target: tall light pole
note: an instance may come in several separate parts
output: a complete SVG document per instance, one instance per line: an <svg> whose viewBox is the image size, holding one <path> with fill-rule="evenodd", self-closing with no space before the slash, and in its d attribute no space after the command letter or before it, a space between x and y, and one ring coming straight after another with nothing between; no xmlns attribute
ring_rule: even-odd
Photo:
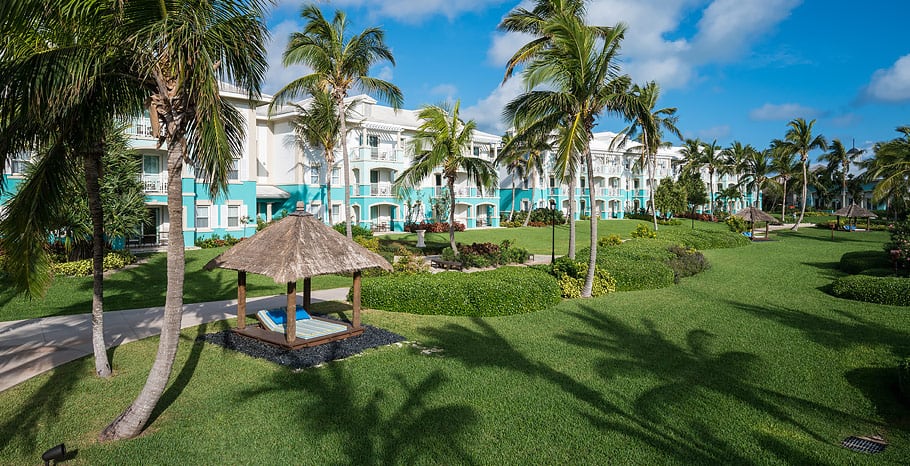
<svg viewBox="0 0 910 466"><path fill-rule="evenodd" d="M551 212L551 265L555 264L555 229L556 217L555 213L556 205L556 199L550 199L549 204Z"/></svg>

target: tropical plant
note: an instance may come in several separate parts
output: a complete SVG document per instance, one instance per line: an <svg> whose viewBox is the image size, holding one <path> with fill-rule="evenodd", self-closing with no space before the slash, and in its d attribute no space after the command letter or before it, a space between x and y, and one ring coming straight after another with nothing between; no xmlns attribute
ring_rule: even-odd
<svg viewBox="0 0 910 466"><path fill-rule="evenodd" d="M417 186L437 169L441 169L449 196L449 232L450 246L457 254L457 246L455 242L455 215L456 199L454 186L460 170L466 173L468 180L474 180L479 189L495 186L497 182L497 173L493 164L479 157L467 156L476 126L474 120L462 121L459 116L460 102L456 101L454 105L445 104L424 106L417 115L421 123L408 146L414 157L411 166L402 172L395 182L395 190L400 189L404 186Z"/></svg>
<svg viewBox="0 0 910 466"><path fill-rule="evenodd" d="M906 208L910 203L910 160L910 126L901 126L896 129L902 136L889 141L876 143L873 147L874 157L861 165L866 169L866 180L879 180L873 191L873 202L880 202L887 199L897 214L897 208L902 208L906 213Z"/></svg>
<svg viewBox="0 0 910 466"><path fill-rule="evenodd" d="M776 140L775 144L778 150L785 154L799 155L802 167L802 191L800 215L791 229L797 231L800 223L804 219L807 199L808 177L808 156L809 152L816 149L827 150L827 143L823 135L813 136L813 127L816 121L807 122L802 118L796 118L788 123L789 128L783 140Z"/></svg>
<svg viewBox="0 0 910 466"><path fill-rule="evenodd" d="M508 139L498 157L507 167L516 161L521 164L520 172L531 178L531 195L530 204L533 209L538 180L544 175L544 168L545 162L543 154L552 150L552 146L549 141L550 136L546 134L517 130L515 136ZM531 216L526 215L522 226L528 226Z"/></svg>
<svg viewBox="0 0 910 466"><path fill-rule="evenodd" d="M744 165L740 182L748 191L755 192L755 205L762 209L763 191L766 185L771 179L773 157L770 150L765 150L761 151L753 150L748 155Z"/></svg>
<svg viewBox="0 0 910 466"><path fill-rule="evenodd" d="M771 150L772 156L771 168L776 174L782 191L781 210L781 222L785 222L786 209L787 203L787 187L788 183L800 169L799 163L795 158L795 154L785 151L780 150L777 143L773 141Z"/></svg>
<svg viewBox="0 0 910 466"><path fill-rule="evenodd" d="M92 342L96 374L104 378L111 374L103 333L103 297L104 215L100 180L103 156L108 150L108 139L116 114L131 115L140 111L143 93L130 74L131 58L109 45L123 40L119 31L109 30L110 10L103 5L69 2L48 10L46 2L15 0L0 4L0 34L3 38L3 49L0 53L0 80L3 84L3 97L0 101L0 167L5 166L11 155L30 152L36 159L27 182L21 185L0 226L0 250L5 250L14 260L6 260L7 279L14 288L29 297L41 296L51 280L51 260L45 248L48 236L47 230L73 197L66 187L85 185L92 244L93 291L92 304ZM77 180L81 172L84 183Z"/></svg>
<svg viewBox="0 0 910 466"><path fill-rule="evenodd" d="M725 172L726 160L715 139L712 143L703 145L700 162L707 170L709 174L710 204L712 214L715 207L715 202L716 192L714 181L714 174Z"/></svg>
<svg viewBox="0 0 910 466"><path fill-rule="evenodd" d="M357 34L348 36L346 13L337 9L330 23L314 3L302 8L301 16L305 21L303 31L292 33L283 57L283 65L288 66L298 64L306 65L313 71L289 83L275 94L270 110L275 108L315 89L331 94L337 109L341 139L345 192L344 208L346 213L351 212L350 187L350 163L347 145L346 99L349 89L356 88L376 94L397 109L401 106L403 99L400 89L391 83L368 75L371 67L376 64L385 61L395 64L391 49L385 44L385 34L381 28L370 27ZM352 237L350 215L345 214L346 236Z"/></svg>
<svg viewBox="0 0 910 466"><path fill-rule="evenodd" d="M822 155L821 159L827 162L827 167L830 172L839 174L841 183L841 207L847 207L847 179L851 166L860 158L864 151L853 148L846 150L842 142L838 139L833 139L828 152Z"/></svg>
<svg viewBox="0 0 910 466"><path fill-rule="evenodd" d="M724 173L732 176L736 176L739 184L745 191L746 196L750 195L751 188L750 184L746 182L747 178L747 173L753 160L753 156L757 151L749 144L743 144L739 141L733 141L729 147L723 149L722 153L726 160Z"/></svg>
<svg viewBox="0 0 910 466"><path fill-rule="evenodd" d="M654 228L658 229L655 199L655 185L656 157L658 149L662 144L663 131L666 131L682 139L682 135L676 126L678 118L675 114L677 109L673 107L655 109L660 93L660 88L653 80L643 86L633 85L630 92L626 109L626 118L630 120L631 124L621 132L631 137L639 136L641 155L639 163L647 166L647 170L650 187L649 192Z"/></svg>
<svg viewBox="0 0 910 466"><path fill-rule="evenodd" d="M509 175L511 186L511 208L506 222L512 222L514 217L516 205L516 180L525 178L526 174L524 170L525 165L520 153L512 150L505 149L510 146L515 147L511 142L513 133L509 132L502 137L503 148L498 152L495 164L504 168Z"/></svg>
<svg viewBox="0 0 910 466"><path fill-rule="evenodd" d="M655 207L661 211L664 217L669 218L671 214L677 214L686 211L687 208L685 187L680 184L675 183L672 178L668 177L661 180L654 192L654 197Z"/></svg>
<svg viewBox="0 0 910 466"><path fill-rule="evenodd" d="M690 216L692 219L692 229L694 230L695 209L699 206L703 205L708 201L708 197L703 180L699 172L686 172L684 171L677 181L677 185L684 189L686 194L686 202L690 208Z"/></svg>
<svg viewBox="0 0 910 466"><path fill-rule="evenodd" d="M742 199L743 195L737 186L732 185L728 187L721 190L718 195L719 199L723 204L725 210L732 213L733 207L733 203L737 200Z"/></svg>

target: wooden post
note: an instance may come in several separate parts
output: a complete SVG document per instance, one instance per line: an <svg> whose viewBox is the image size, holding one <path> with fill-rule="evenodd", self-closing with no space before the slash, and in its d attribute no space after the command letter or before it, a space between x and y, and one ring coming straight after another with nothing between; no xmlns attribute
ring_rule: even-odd
<svg viewBox="0 0 910 466"><path fill-rule="evenodd" d="M303 305L304 309L308 312L310 311L311 301L311 277L306 277L308 278L304 278L303 291Z"/></svg>
<svg viewBox="0 0 910 466"><path fill-rule="evenodd" d="M287 297L286 320L286 341L289 343L293 343L296 337L296 281L292 281L287 283Z"/></svg>
<svg viewBox="0 0 910 466"><path fill-rule="evenodd" d="M238 298L237 311L238 313L237 328L241 330L245 329L246 303L246 272L242 271L238 271Z"/></svg>
<svg viewBox="0 0 910 466"><path fill-rule="evenodd" d="M361 281L362 279L360 270L353 273L353 295L352 299L353 315L353 327L356 329L361 327Z"/></svg>

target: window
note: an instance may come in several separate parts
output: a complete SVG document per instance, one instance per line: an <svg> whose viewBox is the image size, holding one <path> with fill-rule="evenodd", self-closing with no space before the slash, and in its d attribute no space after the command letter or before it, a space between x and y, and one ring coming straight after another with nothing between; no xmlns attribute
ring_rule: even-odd
<svg viewBox="0 0 910 466"><path fill-rule="evenodd" d="M332 171L332 182L335 186L336 185L340 183L340 172L338 168L333 168Z"/></svg>
<svg viewBox="0 0 910 466"><path fill-rule="evenodd" d="M319 167L317 166L311 166L310 168L309 166L310 178L310 184L318 185L319 183Z"/></svg>
<svg viewBox="0 0 910 466"><path fill-rule="evenodd" d="M20 152L13 155L11 159L11 174L21 174L25 173L27 164L30 162L30 158L29 154Z"/></svg>
<svg viewBox="0 0 910 466"><path fill-rule="evenodd" d="M228 181L235 181L239 180L239 173L240 159L236 158L232 160L230 167L228 171Z"/></svg>
<svg viewBox="0 0 910 466"><path fill-rule="evenodd" d="M474 146L473 149L473 155L476 157L480 157L480 147L478 146Z"/></svg>
<svg viewBox="0 0 910 466"><path fill-rule="evenodd" d="M210 227L210 205L196 205L196 229L206 229Z"/></svg>
<svg viewBox="0 0 910 466"><path fill-rule="evenodd" d="M240 219L240 205L228 205L227 208L227 228L239 227L240 225L239 219Z"/></svg>
<svg viewBox="0 0 910 466"><path fill-rule="evenodd" d="M340 205L336 204L335 203L332 207L332 216L335 221L340 217Z"/></svg>
<svg viewBox="0 0 910 466"><path fill-rule="evenodd" d="M377 135L369 135L367 138L368 142L369 147L379 147L379 136Z"/></svg>

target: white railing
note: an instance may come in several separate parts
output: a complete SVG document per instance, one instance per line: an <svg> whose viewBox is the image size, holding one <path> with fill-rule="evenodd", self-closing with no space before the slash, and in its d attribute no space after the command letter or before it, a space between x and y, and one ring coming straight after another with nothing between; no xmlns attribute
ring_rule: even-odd
<svg viewBox="0 0 910 466"><path fill-rule="evenodd" d="M154 139L151 122L150 118L139 118L130 122L125 132L130 136L146 139ZM166 126L160 125L160 131L162 136L166 136Z"/></svg>
<svg viewBox="0 0 910 466"><path fill-rule="evenodd" d="M141 181L143 185L143 190L148 193L153 192L158 193L167 191L168 181L166 174L145 174L141 176Z"/></svg>
<svg viewBox="0 0 910 466"><path fill-rule="evenodd" d="M600 188L600 195L605 196L611 196L615 197L620 196L620 188L610 187L606 187L608 188Z"/></svg>
<svg viewBox="0 0 910 466"><path fill-rule="evenodd" d="M385 150L381 151L376 147L360 147L352 152L352 161L364 161L368 160L377 161L390 161L395 162L403 160L403 150L399 149Z"/></svg>
<svg viewBox="0 0 910 466"><path fill-rule="evenodd" d="M372 183L370 192L371 196L387 197L390 196L392 191L390 183Z"/></svg>

